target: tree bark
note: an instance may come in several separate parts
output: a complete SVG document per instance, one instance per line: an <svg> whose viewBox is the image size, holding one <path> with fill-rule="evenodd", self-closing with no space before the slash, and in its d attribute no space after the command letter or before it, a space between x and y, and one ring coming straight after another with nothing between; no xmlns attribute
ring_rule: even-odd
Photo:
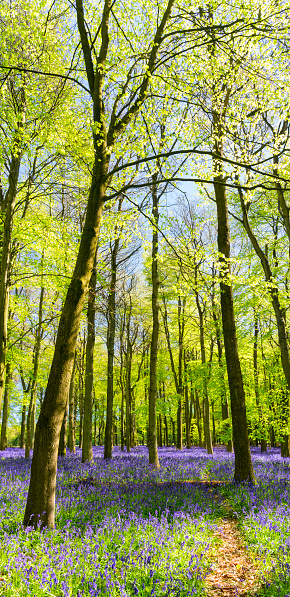
<svg viewBox="0 0 290 597"><path fill-rule="evenodd" d="M93 407L93 378L95 337L95 309L96 278L97 256L97 249L96 251L93 269L90 280L89 287L88 305L87 314L87 335L86 350L85 373L85 385L84 408L83 442L82 453L82 463L93 460L92 443L92 429Z"/></svg>
<svg viewBox="0 0 290 597"><path fill-rule="evenodd" d="M152 332L150 350L149 397L148 441L149 463L158 469L160 465L159 461L157 443L156 420L157 383L157 367L158 349L159 327L159 313L158 292L159 288L158 265L158 245L159 199L157 191L157 174L154 174L152 181L152 218L153 222L152 247L152 262L151 266L152 288L151 304L152 306Z"/></svg>

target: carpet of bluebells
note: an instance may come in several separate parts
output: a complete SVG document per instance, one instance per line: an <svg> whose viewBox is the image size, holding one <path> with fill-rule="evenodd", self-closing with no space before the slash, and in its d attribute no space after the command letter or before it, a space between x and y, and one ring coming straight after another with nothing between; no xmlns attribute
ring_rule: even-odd
<svg viewBox="0 0 290 597"><path fill-rule="evenodd" d="M147 448L137 447L129 455L115 448L111 462L103 461L103 448L94 448L94 461L90 464L81 464L80 453L59 458L57 489L57 517L55 531L41 531L23 530L22 521L28 487L31 461L25 460L22 449L14 448L0 453L0 597L24 596L81 597L97 596L110 597L180 597L206 595L205 580L211 568L211 556L218 548L218 535L215 531L229 512L236 518L249 550L258 552L265 570L273 569L264 580L260 595L290 597L290 504L289 485L290 459L281 459L278 449L272 449L263 456L256 447L252 452L257 482L256 486L245 484L238 486L233 483L234 457L222 448L216 448L213 457L197 447L179 452L174 448L159 449L161 468L156 470L149 466Z"/></svg>

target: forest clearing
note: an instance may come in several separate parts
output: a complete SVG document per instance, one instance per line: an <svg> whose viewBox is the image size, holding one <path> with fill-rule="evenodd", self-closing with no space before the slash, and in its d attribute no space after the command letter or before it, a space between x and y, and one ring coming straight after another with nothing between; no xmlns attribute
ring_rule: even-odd
<svg viewBox="0 0 290 597"><path fill-rule="evenodd" d="M22 513L25 503L29 478L29 463L19 449L11 447L1 459L1 595L87 597L91 596L130 597L136 595L157 597L185 597L191 595L268 597L289 595L290 585L289 461L281 458L276 448L262 455L257 447L253 449L252 454L258 485L237 485L230 481L234 471L233 455L220 448L215 449L213 457L197 447L180 452L174 448L161 448L159 470L148 464L147 448L140 446L129 455L116 447L112 461L103 462L103 448L94 448L94 463L81 464L80 450L74 455L59 458L58 480L56 494L56 529L52 531L32 532L22 527Z"/></svg>

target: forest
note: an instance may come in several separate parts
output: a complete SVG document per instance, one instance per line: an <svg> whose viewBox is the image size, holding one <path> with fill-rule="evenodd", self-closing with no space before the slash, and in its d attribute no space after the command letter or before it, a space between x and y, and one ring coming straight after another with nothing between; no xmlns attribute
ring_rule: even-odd
<svg viewBox="0 0 290 597"><path fill-rule="evenodd" d="M289 517L290 395L289 316L290 281L289 112L289 1L215 1L171 0L1 0L0 11L0 463L1 473L0 596L107 597L185 597L189 595L285 597L290 593Z"/></svg>

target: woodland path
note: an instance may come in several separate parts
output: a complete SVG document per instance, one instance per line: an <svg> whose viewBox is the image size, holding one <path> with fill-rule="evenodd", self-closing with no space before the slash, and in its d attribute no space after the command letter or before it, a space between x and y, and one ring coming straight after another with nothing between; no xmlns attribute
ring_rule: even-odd
<svg viewBox="0 0 290 597"><path fill-rule="evenodd" d="M233 511L227 500L223 500L223 510L224 516L215 534L218 540L211 553L212 569L206 578L207 597L255 597L261 585L260 577L261 567L260 559L256 554L250 553L247 549L243 538L239 529L238 524L233 515ZM219 492L220 481L213 482L205 478L203 481L208 488L210 492Z"/></svg>
<svg viewBox="0 0 290 597"><path fill-rule="evenodd" d="M219 535L221 542L216 548L213 558L213 569L206 579L207 593L208 597L223 597L254 596L259 586L259 575L260 563L257 557L248 553L237 525L237 522L229 518L223 520L221 525L215 533Z"/></svg>

